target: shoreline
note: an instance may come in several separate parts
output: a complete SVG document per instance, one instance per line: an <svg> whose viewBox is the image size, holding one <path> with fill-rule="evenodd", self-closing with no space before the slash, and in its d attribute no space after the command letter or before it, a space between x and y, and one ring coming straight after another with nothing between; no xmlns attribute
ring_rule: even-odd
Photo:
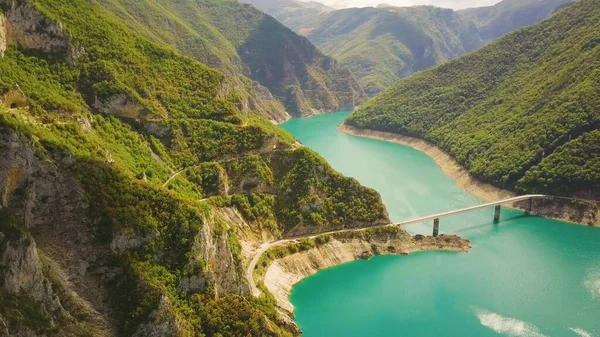
<svg viewBox="0 0 600 337"><path fill-rule="evenodd" d="M357 260L366 259L381 255L406 255L417 252L432 251L468 252L472 246L470 241L454 235L441 235L436 238L419 235L412 236L401 229L394 233L386 232L367 233L375 228L346 233L323 234L332 238L326 244L316 245L309 249L292 253L269 261L263 271L255 275L257 283L261 283L276 300L276 308L284 323L297 327L294 318L294 307L290 300L291 291L296 284L322 270ZM391 142L410 147L425 154L434 160L445 175L452 179L458 187L486 202L518 196L518 194L480 181L475 178L448 154L433 144L419 138L366 129L360 129L342 123L337 129L341 132L355 136ZM590 202L586 204L580 201L567 201L555 199L534 201L531 214L581 225L600 226L600 203ZM525 211L527 202L521 202L509 206ZM298 244L300 240L290 240L288 246Z"/></svg>
<svg viewBox="0 0 600 337"><path fill-rule="evenodd" d="M412 236L400 228L392 227L367 229L352 233L331 234L330 239L327 243L315 246L307 250L294 253L272 260L264 272L257 281L262 282L266 288L275 298L278 311L286 323L294 323L294 307L290 300L291 291L294 286L304 279L322 270L350 262L385 255L407 255L413 253L427 251L467 252L472 248L471 242L456 235L441 235L437 237L418 235Z"/></svg>
<svg viewBox="0 0 600 337"><path fill-rule="evenodd" d="M492 202L496 200L510 198L518 195L514 192L499 188L490 184L481 182L474 177L447 153L435 145L423 139L392 133L367 129L361 129L341 123L336 130L354 136L380 140L408 146L425 154L434 160L444 174L454 180L458 187L470 193L486 202ZM579 203L557 200L552 201L534 201L532 214L554 219L574 224L600 227L600 203L593 203L583 206ZM525 204L516 203L513 207L525 211Z"/></svg>

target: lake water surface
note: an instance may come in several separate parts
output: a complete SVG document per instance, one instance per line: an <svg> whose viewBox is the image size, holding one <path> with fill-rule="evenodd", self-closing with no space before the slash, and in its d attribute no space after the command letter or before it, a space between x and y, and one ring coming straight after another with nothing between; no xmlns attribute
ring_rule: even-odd
<svg viewBox="0 0 600 337"><path fill-rule="evenodd" d="M460 235L472 241L474 246L470 253L423 252L405 256L385 256L349 263L322 271L304 280L293 288L291 300L295 307L296 320L306 337L329 336L436 336L557 336L600 336L600 229L574 225L536 217L525 217L521 211L503 210L501 223L493 225L493 208L441 220L440 232ZM392 219L398 221L478 204L480 200L457 187L428 156L409 147L347 135L335 130L350 113L340 112L306 119L294 119L282 125L304 144L321 154L337 170L378 191L382 196ZM431 222L406 228L413 233L431 233Z"/></svg>

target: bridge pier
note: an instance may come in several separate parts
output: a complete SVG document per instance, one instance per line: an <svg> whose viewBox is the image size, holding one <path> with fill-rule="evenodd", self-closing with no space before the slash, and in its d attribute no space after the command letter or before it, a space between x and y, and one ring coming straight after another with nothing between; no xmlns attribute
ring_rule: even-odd
<svg viewBox="0 0 600 337"><path fill-rule="evenodd" d="M533 203L533 198L529 198L531 199L528 199L528 207L525 213L526 215L530 215L532 211Z"/></svg>
<svg viewBox="0 0 600 337"><path fill-rule="evenodd" d="M439 233L439 218L435 218L434 220L433 229L433 237L437 237Z"/></svg>
<svg viewBox="0 0 600 337"><path fill-rule="evenodd" d="M494 219L494 223L498 223L500 220L501 209L501 205L496 205L495 208Z"/></svg>

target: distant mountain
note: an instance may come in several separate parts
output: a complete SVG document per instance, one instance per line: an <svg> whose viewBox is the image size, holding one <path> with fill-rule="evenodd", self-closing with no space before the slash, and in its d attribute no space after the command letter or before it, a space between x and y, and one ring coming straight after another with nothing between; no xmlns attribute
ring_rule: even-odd
<svg viewBox="0 0 600 337"><path fill-rule="evenodd" d="M318 2L307 2L295 0L239 0L241 2L250 4L274 17L286 26L303 36L309 36L309 34L315 26L319 19L321 14L334 11L334 9Z"/></svg>
<svg viewBox="0 0 600 337"><path fill-rule="evenodd" d="M555 10L563 5L573 2L573 0L530 0L526 1L520 0L505 0L495 5L486 7L466 9L458 12L466 18L472 21L478 26L480 33L480 37L485 41L490 41L515 29L538 22L553 14Z"/></svg>
<svg viewBox="0 0 600 337"><path fill-rule="evenodd" d="M97 0L105 8L119 16L134 29L152 40L167 43L184 53L208 65L222 70L229 75L230 91L223 94L246 95L240 88L250 91L250 98L241 104L249 110L268 110L262 114L276 121L284 120L285 109L293 116L303 116L352 108L364 99L364 93L350 72L330 57L324 55L304 37L298 35L269 16L251 6L232 0L207 0L187 1L151 0L129 1Z"/></svg>
<svg viewBox="0 0 600 337"><path fill-rule="evenodd" d="M255 6L259 9L265 11L273 9L290 8L295 8L314 9L327 11L328 10L334 10L334 9L322 3L315 1L284 0L254 0L250 1L241 1L241 2L253 4Z"/></svg>
<svg viewBox="0 0 600 337"><path fill-rule="evenodd" d="M482 44L478 37L476 27L471 23L464 20L452 10L433 7L420 6L404 8L387 7L375 8L356 8L339 10L323 14L308 36L323 52L334 57L353 72L369 95L375 95L399 79L415 72L443 62L477 48Z"/></svg>
<svg viewBox="0 0 600 337"><path fill-rule="evenodd" d="M511 33L478 51L402 80L362 106L347 119L347 124L357 127L397 133L426 139L446 151L478 178L502 187L519 191L600 198L600 0L581 0L537 25Z"/></svg>
<svg viewBox="0 0 600 337"><path fill-rule="evenodd" d="M380 92L396 81L411 74L480 48L490 41L514 29L536 23L553 13L556 8L570 0L505 0L494 6L458 11L427 6L401 7L382 5L377 7L355 8L336 10L307 8L304 3L293 0L280 2L270 1L270 5L265 5L263 0L243 0L254 4L267 12L298 33L306 36L325 53L337 59L343 65L352 70L367 93L372 96Z"/></svg>

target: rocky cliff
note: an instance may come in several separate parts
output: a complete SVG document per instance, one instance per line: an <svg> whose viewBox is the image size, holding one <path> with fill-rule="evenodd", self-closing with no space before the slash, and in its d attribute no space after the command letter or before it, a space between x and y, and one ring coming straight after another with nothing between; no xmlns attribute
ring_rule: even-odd
<svg viewBox="0 0 600 337"><path fill-rule="evenodd" d="M71 61L81 53L80 47L76 43L72 42L70 37L59 23L48 18L33 7L29 6L23 6L21 2L5 0L0 2L0 7L3 13L0 13L0 54L3 54L8 46L18 46L25 49L37 50L46 53L54 54L59 57L63 57Z"/></svg>
<svg viewBox="0 0 600 337"><path fill-rule="evenodd" d="M31 336L49 334L71 336L87 334L94 336L106 335L110 333L100 313L95 310L89 303L70 290L68 282L52 260L45 256L41 256L32 237L9 223L7 218L3 216L1 220L0 245L0 296L2 302L0 309L0 336Z"/></svg>

